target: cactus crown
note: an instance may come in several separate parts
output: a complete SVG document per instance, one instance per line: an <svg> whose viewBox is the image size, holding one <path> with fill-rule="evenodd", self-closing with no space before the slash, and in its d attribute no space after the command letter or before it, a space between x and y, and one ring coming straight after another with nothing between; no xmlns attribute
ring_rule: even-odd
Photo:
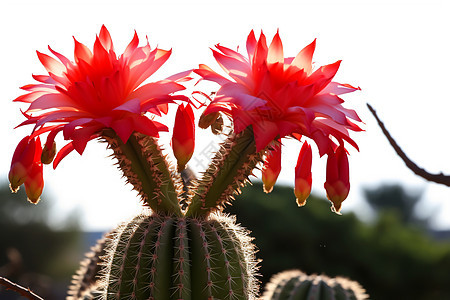
<svg viewBox="0 0 450 300"><path fill-rule="evenodd" d="M293 299L300 300L359 300L364 300L369 298L359 283L342 277L330 278L324 275L307 275L299 270L291 270L279 273L273 276L268 284L266 285L263 300L289 300Z"/></svg>
<svg viewBox="0 0 450 300"><path fill-rule="evenodd" d="M257 261L254 256L255 250L247 231L235 223L235 218L218 213L209 214L208 219L165 216L146 211L127 222L123 223L103 238L98 243L86 257L74 278L67 300L86 299L220 299L228 300L239 299L255 299L258 291L258 285L255 277Z"/></svg>

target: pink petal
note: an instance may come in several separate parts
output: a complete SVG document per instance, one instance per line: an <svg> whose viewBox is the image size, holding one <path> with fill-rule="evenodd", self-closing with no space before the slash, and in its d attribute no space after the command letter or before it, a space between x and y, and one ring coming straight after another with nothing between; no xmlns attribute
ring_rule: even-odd
<svg viewBox="0 0 450 300"><path fill-rule="evenodd" d="M33 73L32 77L36 80L43 83L52 84L56 84L56 83L50 76L44 75L34 75Z"/></svg>
<svg viewBox="0 0 450 300"><path fill-rule="evenodd" d="M34 100L28 108L27 112L37 111L41 110L54 108L71 107L78 107L78 105L71 99L65 95L60 93L45 93L39 97Z"/></svg>
<svg viewBox="0 0 450 300"><path fill-rule="evenodd" d="M221 44L216 44L215 47L220 51L227 56L229 56L239 60L240 61L244 63L249 63L247 59L244 56L237 52L231 49L220 45Z"/></svg>
<svg viewBox="0 0 450 300"><path fill-rule="evenodd" d="M148 136L159 137L159 131L166 131L168 130L166 126L160 123L151 120L144 116L135 116L132 118L133 126L134 130Z"/></svg>
<svg viewBox="0 0 450 300"><path fill-rule="evenodd" d="M247 62L243 62L235 58L228 56L226 56L212 49L213 55L221 67L226 72L234 79L239 83L246 85L251 85L251 77L250 79L251 70L250 66Z"/></svg>
<svg viewBox="0 0 450 300"><path fill-rule="evenodd" d="M75 130L78 126L82 126L88 123L93 121L93 119L91 118L80 118L72 121L65 125L64 125L63 129L63 133L64 137L66 140L73 139L72 137Z"/></svg>
<svg viewBox="0 0 450 300"><path fill-rule="evenodd" d="M115 108L112 110L119 111L125 111L137 114L140 114L141 112L141 100L137 98L134 98Z"/></svg>
<svg viewBox="0 0 450 300"><path fill-rule="evenodd" d="M74 50L74 55L75 61L77 64L81 60L88 63L91 61L93 55L89 48L84 45L85 44L80 43L74 38L75 47Z"/></svg>
<svg viewBox="0 0 450 300"><path fill-rule="evenodd" d="M71 64L70 60L63 55L55 51L49 46L48 47L48 48L52 53L53 54L67 67L67 66L71 65Z"/></svg>
<svg viewBox="0 0 450 300"><path fill-rule="evenodd" d="M281 41L278 30L277 31L277 32L273 38L268 50L267 61L269 63L279 63L283 64L284 62L284 58L282 41Z"/></svg>
<svg viewBox="0 0 450 300"><path fill-rule="evenodd" d="M257 68L261 65L267 60L268 49L265 35L261 31L260 37L257 43L252 62L252 66Z"/></svg>
<svg viewBox="0 0 450 300"><path fill-rule="evenodd" d="M262 121L252 125L253 130L255 138L256 146L256 151L258 152L262 150L279 135L278 128L278 127L275 123L265 120Z"/></svg>
<svg viewBox="0 0 450 300"><path fill-rule="evenodd" d="M195 69L194 72L201 76L204 80L208 80L213 81L219 84L219 85L223 85L229 82L230 82L230 80L220 75L207 66L203 64L199 64L199 69Z"/></svg>
<svg viewBox="0 0 450 300"><path fill-rule="evenodd" d="M304 69L304 71L308 74L310 74L312 69L312 58L315 50L316 44L316 38L314 41L299 52L292 62L291 65L298 67L300 69Z"/></svg>
<svg viewBox="0 0 450 300"><path fill-rule="evenodd" d="M53 168L56 169L62 159L68 155L68 154L74 150L74 148L72 142L70 142L62 148L60 150L55 157L54 161L53 162Z"/></svg>
<svg viewBox="0 0 450 300"><path fill-rule="evenodd" d="M125 50L123 55L126 57L129 57L138 46L139 42L139 39L137 34L136 31L135 31L132 39Z"/></svg>
<svg viewBox="0 0 450 300"><path fill-rule="evenodd" d="M74 148L81 156L84 151L88 141L89 141L98 137L99 136L98 134L101 127L97 126L90 126L88 127L83 127L79 129L75 130L71 137L73 141L72 142Z"/></svg>
<svg viewBox="0 0 450 300"><path fill-rule="evenodd" d="M102 25L99 36L100 41L103 46L108 53L110 50L114 50L113 45L113 43L109 32L105 26L106 25Z"/></svg>
<svg viewBox="0 0 450 300"><path fill-rule="evenodd" d="M252 62L255 51L256 45L257 43L254 32L252 29L247 38L246 46L249 58L249 61Z"/></svg>
<svg viewBox="0 0 450 300"><path fill-rule="evenodd" d="M132 119L128 118L122 118L124 119L119 119L112 122L111 127L117 134L121 139L123 143L126 143L134 130L133 123Z"/></svg>
<svg viewBox="0 0 450 300"><path fill-rule="evenodd" d="M154 82L146 84L140 87L130 94L128 98L138 98L143 102L147 100L163 96L180 91L185 89L184 86L175 82L166 80L161 80L163 81Z"/></svg>
<svg viewBox="0 0 450 300"><path fill-rule="evenodd" d="M62 76L64 72L68 71L64 65L53 58L45 54L41 53L38 51L36 51L39 59L47 71L48 72L56 75L57 76Z"/></svg>
<svg viewBox="0 0 450 300"><path fill-rule="evenodd" d="M193 69L190 69L185 71L177 73L166 78L165 80L179 82L183 82L191 80L192 78L188 76L193 72Z"/></svg>
<svg viewBox="0 0 450 300"><path fill-rule="evenodd" d="M335 95L340 95L356 91L357 90L362 90L358 87L359 88L356 88L348 84L342 84L335 82L331 82L318 94L322 94L331 93Z"/></svg>

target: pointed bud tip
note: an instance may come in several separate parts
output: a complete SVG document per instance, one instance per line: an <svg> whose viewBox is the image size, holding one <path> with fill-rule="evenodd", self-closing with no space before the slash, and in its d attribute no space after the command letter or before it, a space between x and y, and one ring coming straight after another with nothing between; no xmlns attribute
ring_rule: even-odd
<svg viewBox="0 0 450 300"><path fill-rule="evenodd" d="M11 184L10 183L9 187L12 193L17 193L19 191L20 187L21 186L15 186Z"/></svg>
<svg viewBox="0 0 450 300"><path fill-rule="evenodd" d="M27 198L28 202L29 202L35 205L37 205L40 201L41 200L39 196L37 199L30 199L29 197Z"/></svg>
<svg viewBox="0 0 450 300"><path fill-rule="evenodd" d="M299 208L300 207L301 207L305 205L306 203L306 199L302 200L298 198L296 198L296 202Z"/></svg>
<svg viewBox="0 0 450 300"><path fill-rule="evenodd" d="M342 215L343 214L339 211L341 211L341 207L340 205L336 207L334 204L332 204L331 209L332 212L338 215Z"/></svg>
<svg viewBox="0 0 450 300"><path fill-rule="evenodd" d="M271 193L273 189L273 185L268 185L264 184L263 188L265 193L267 193L267 194Z"/></svg>

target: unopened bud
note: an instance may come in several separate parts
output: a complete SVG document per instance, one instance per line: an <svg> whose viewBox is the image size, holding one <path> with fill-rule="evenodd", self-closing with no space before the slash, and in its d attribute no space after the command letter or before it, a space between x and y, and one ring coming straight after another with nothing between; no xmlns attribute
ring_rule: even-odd
<svg viewBox="0 0 450 300"><path fill-rule="evenodd" d="M223 129L224 123L222 116L219 113L219 115L215 121L211 124L211 130L214 135L217 135L221 133Z"/></svg>
<svg viewBox="0 0 450 300"><path fill-rule="evenodd" d="M56 154L56 144L54 141L51 146L50 148L47 143L44 146L41 156L41 162L44 164L50 164L53 160Z"/></svg>
<svg viewBox="0 0 450 300"><path fill-rule="evenodd" d="M206 114L208 115L202 114L200 117L198 125L200 128L205 129L212 125L217 119L220 115L220 113L218 112L213 112L215 113Z"/></svg>

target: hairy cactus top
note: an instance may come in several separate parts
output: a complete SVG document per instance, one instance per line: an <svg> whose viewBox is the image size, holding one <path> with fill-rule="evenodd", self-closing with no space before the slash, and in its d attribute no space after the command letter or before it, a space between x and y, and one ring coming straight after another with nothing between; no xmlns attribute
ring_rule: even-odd
<svg viewBox="0 0 450 300"><path fill-rule="evenodd" d="M280 171L282 139L291 137L303 143L295 173L295 192L299 205L303 205L311 190L311 173L312 151L306 139L316 142L320 156L328 154L326 188L334 212L339 212L343 200L347 197L350 186L346 143L358 148L348 132L362 130L354 123L361 121L355 111L343 107L340 95L358 90L353 86L332 81L340 65L340 61L313 70L312 59L315 48L315 41L303 49L294 57L284 57L280 36L277 31L269 47L263 32L257 40L253 31L249 34L247 42L247 57L233 50L217 44L213 54L218 63L230 77L224 77L205 65L156 82L142 83L167 61L172 52L157 48L152 49L148 43L141 47L136 32L123 54L117 56L109 31L103 25L92 50L75 40L74 62L49 47L50 52L57 58L38 52L38 57L49 74L32 76L39 82L21 87L28 92L14 100L30 105L23 113L27 119L18 126L34 124L33 132L20 142L13 156L9 178L13 192L24 183L29 201L38 203L44 184L42 173L43 164L53 163L54 168L73 149L82 154L88 141L98 139L107 142L127 180L138 192L144 203L156 213L179 216L206 216L228 203L260 163L264 164L262 171L266 191L270 191ZM195 111L197 106L206 106L199 120L200 128L211 127L214 133L220 132L224 125L223 115L232 121L232 129L209 166L198 180L193 180L187 192L180 175L193 153L195 142ZM156 121L156 117L164 117L171 105L178 105L173 132L172 145L178 168L168 162L158 142L159 133L170 129L164 124ZM179 94L186 89L185 83L195 76L220 84L213 100L197 89L193 94L206 96L209 105L195 105L194 96ZM68 143L57 152L55 138L60 132ZM43 147L40 140L43 135L47 136Z"/></svg>
<svg viewBox="0 0 450 300"><path fill-rule="evenodd" d="M289 300L293 299L300 300L319 300L323 299L332 300L362 300L369 299L363 288L357 282L341 277L333 278L323 275L308 275L298 270L291 270L279 273L273 276L270 281L266 286L263 298L265 300Z"/></svg>

